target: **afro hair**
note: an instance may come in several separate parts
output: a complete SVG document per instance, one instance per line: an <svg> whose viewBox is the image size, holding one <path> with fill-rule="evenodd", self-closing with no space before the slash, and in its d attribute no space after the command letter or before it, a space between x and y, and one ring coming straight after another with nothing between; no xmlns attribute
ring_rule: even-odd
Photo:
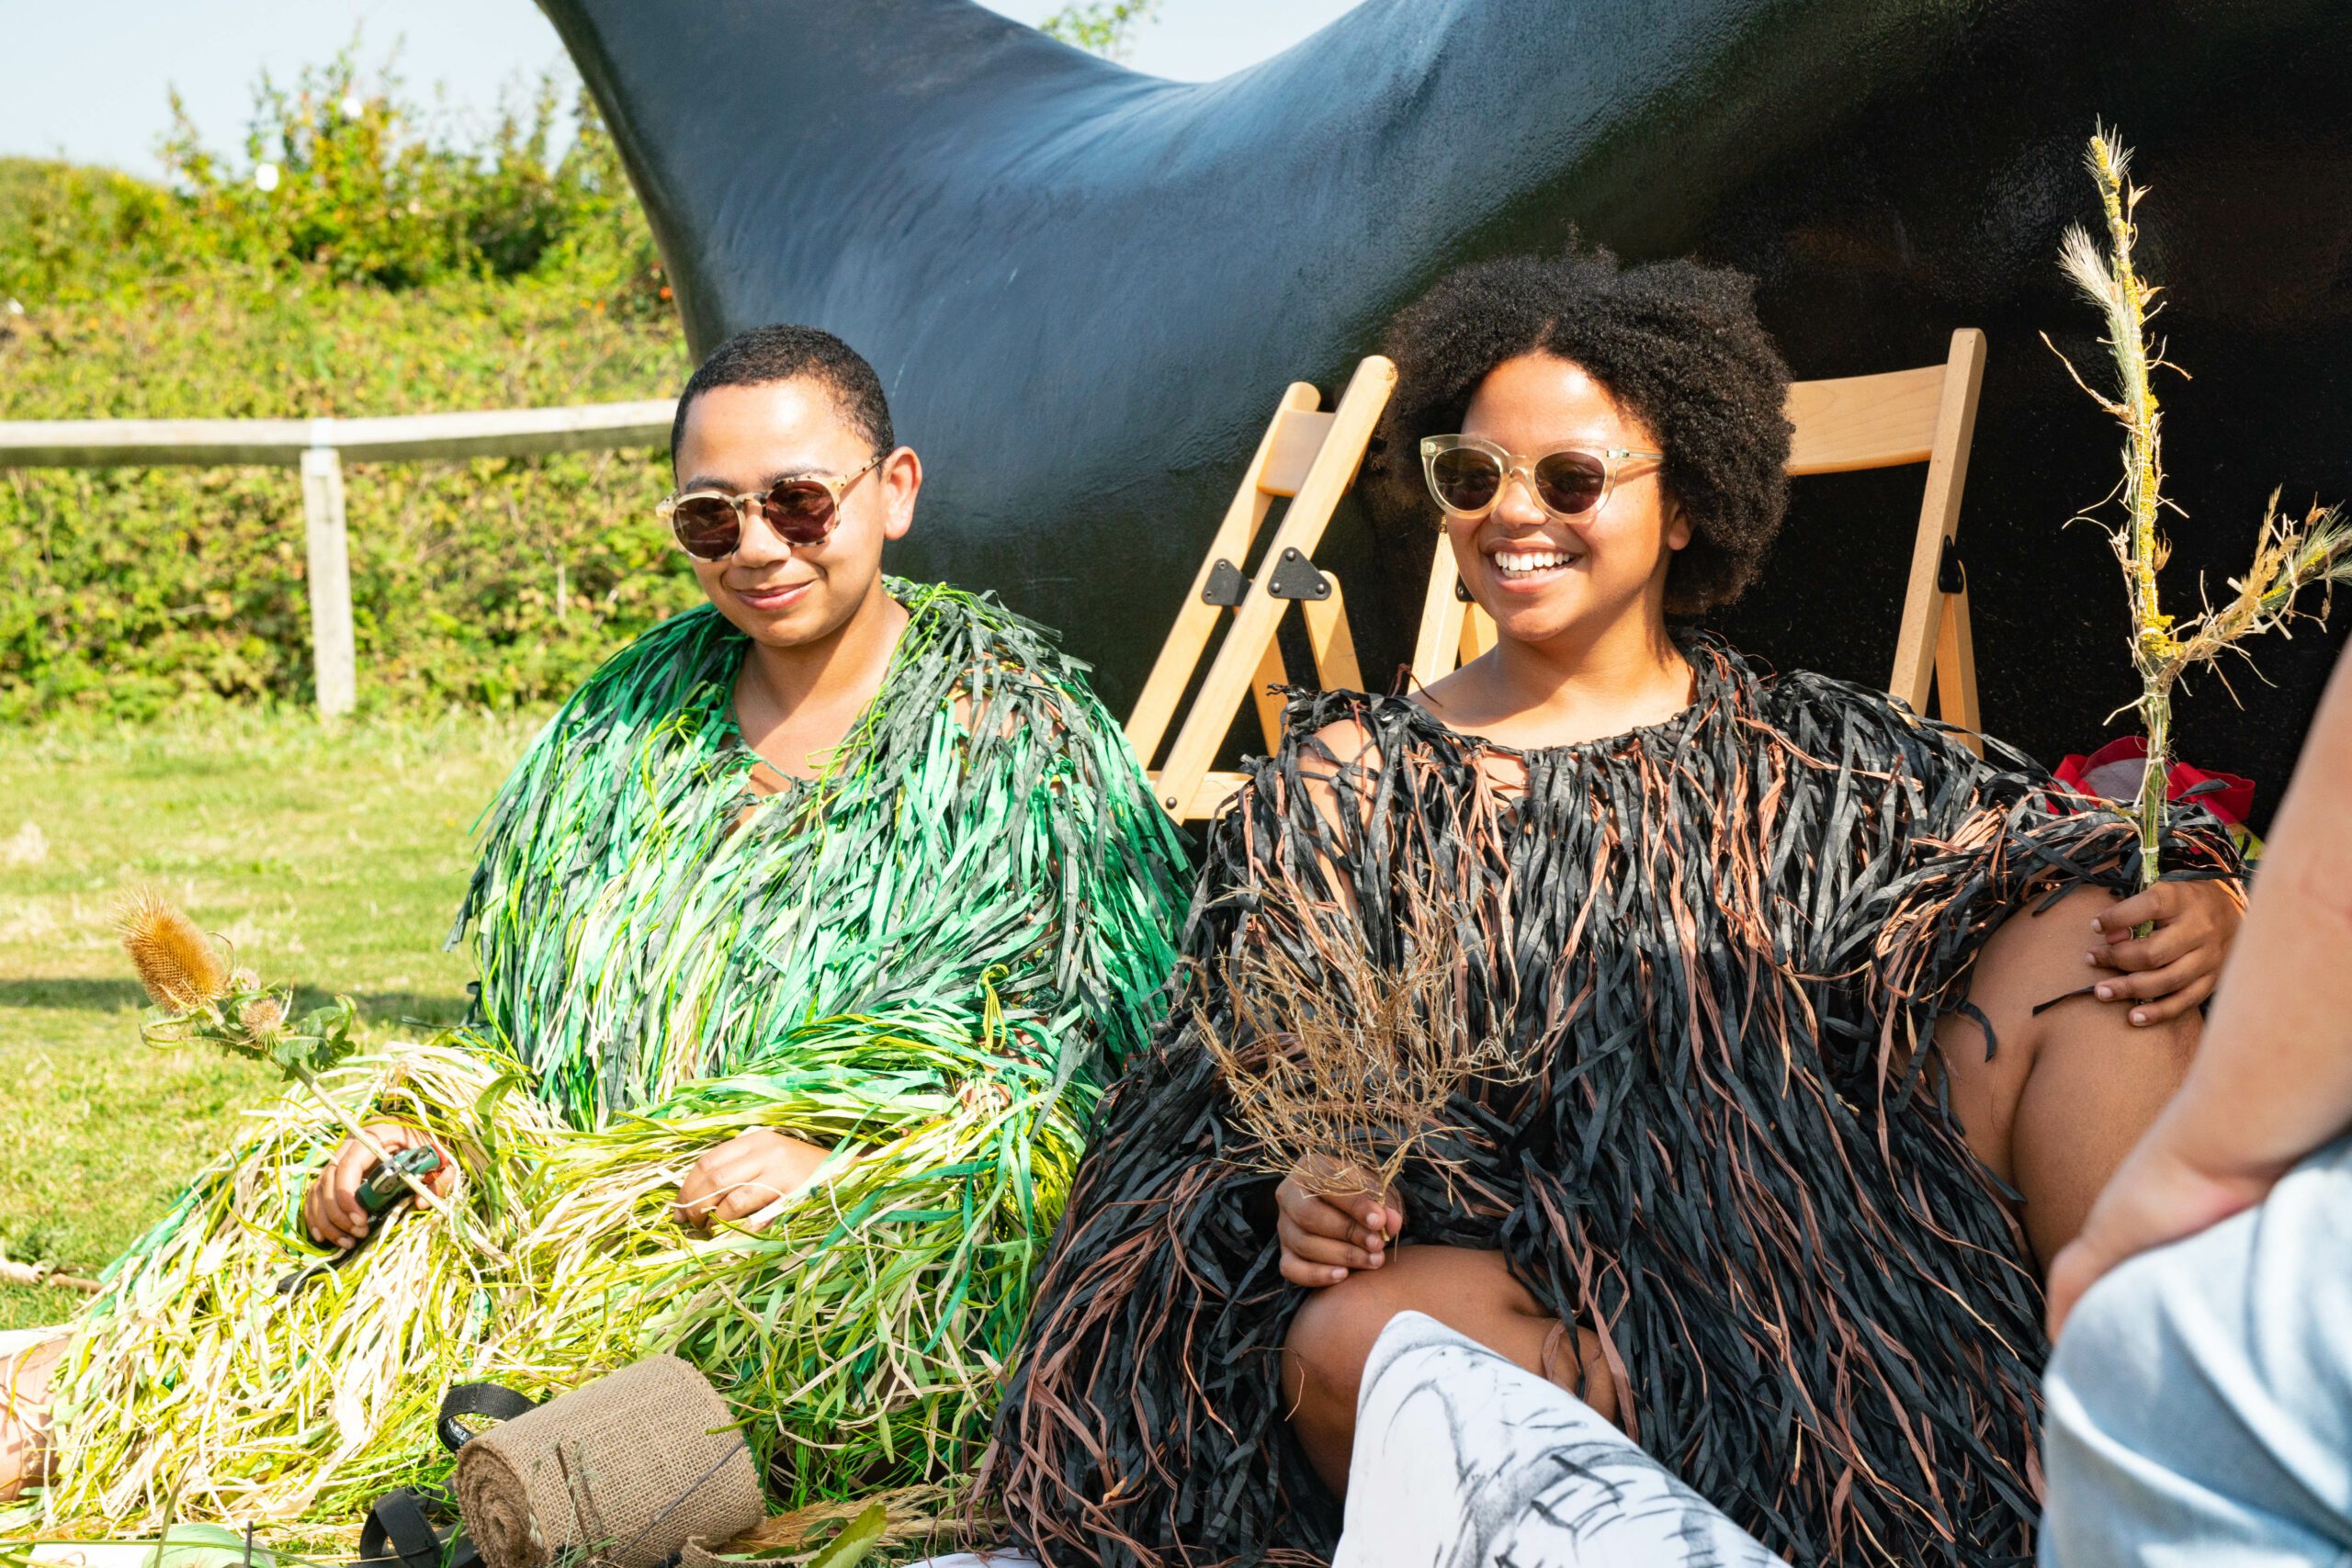
<svg viewBox="0 0 2352 1568"><path fill-rule="evenodd" d="M1446 276L1393 321L1382 351L1398 365L1399 381L1368 461L1374 506L1427 523L1437 514L1421 481L1418 443L1426 435L1457 432L1481 382L1504 361L1535 352L1577 363L1656 434L1664 455L1661 480L1689 515L1694 536L1668 569L1668 609L1690 615L1729 603L1750 583L1784 516L1791 429L1785 415L1788 367L1755 312L1752 278L1682 259L1623 268L1610 253L1600 252L1553 259L1516 258L1464 266Z"/></svg>

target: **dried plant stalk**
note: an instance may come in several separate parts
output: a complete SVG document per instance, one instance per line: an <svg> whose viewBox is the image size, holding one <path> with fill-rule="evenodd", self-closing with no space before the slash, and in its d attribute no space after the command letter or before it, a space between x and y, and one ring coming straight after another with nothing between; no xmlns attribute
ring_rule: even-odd
<svg viewBox="0 0 2352 1568"><path fill-rule="evenodd" d="M1235 1014L1230 1031L1220 1030L1199 1003L1194 1004L1199 1033L1232 1095L1234 1121L1254 1145L1256 1163L1271 1173L1292 1174L1325 1195L1390 1192L1405 1166L1444 1131L1443 1113L1450 1100L1475 1078L1508 1079L1518 1072L1497 1036L1471 1040L1453 951L1419 919L1419 938L1397 969L1382 966L1351 942L1329 944L1314 972L1273 943L1255 947L1223 977Z"/></svg>
<svg viewBox="0 0 2352 1568"><path fill-rule="evenodd" d="M2280 518L2274 490L2258 534L2253 564L2245 578L2229 580L2233 599L2178 624L2161 608L2158 576L2170 550L2159 529L2159 512L2172 503L2162 493L2159 404L2150 380L2156 368L2180 369L2148 342L2148 323L2159 310L2157 288L2143 279L2133 260L2134 212L2145 191L2129 179L2130 154L2113 130L2099 126L2089 141L2086 163L2100 192L2108 240L2106 250L2082 227L2070 227L2061 242L2061 267L2107 319L2107 343L2118 370L2118 392L2111 398L2090 387L2070 363L2075 380L2124 426L2123 519L2106 528L2126 577L2131 610L2132 660L2143 686L2136 706L2147 738L2147 759L2134 813L2141 834L2143 886L2156 881L2170 769L2171 688L2185 672L2216 660L2248 637L2273 630L2288 636L2298 615L2324 621L2331 606L2324 598L2316 614L2298 609L2303 590L2352 580L2352 533L2336 508L2314 505L2297 522Z"/></svg>

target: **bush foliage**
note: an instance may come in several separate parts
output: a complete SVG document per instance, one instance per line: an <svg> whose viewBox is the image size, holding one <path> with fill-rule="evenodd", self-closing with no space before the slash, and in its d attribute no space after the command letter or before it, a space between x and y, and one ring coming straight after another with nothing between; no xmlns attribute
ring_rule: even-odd
<svg viewBox="0 0 2352 1568"><path fill-rule="evenodd" d="M0 160L0 419L345 416L613 400L673 393L688 367L652 242L592 103L575 93L576 136L554 155L566 96L551 78L479 131L429 126L388 76L366 83L348 54L284 87L264 78L242 154L209 152L181 116L163 149L173 180L163 187L110 171ZM300 485L290 468L0 469L0 718L25 719L72 708L130 717L223 700L309 701L311 683ZM362 704L517 705L560 694L611 647L696 597L650 511L668 482L665 453L634 452L451 463L351 465L346 477Z"/></svg>

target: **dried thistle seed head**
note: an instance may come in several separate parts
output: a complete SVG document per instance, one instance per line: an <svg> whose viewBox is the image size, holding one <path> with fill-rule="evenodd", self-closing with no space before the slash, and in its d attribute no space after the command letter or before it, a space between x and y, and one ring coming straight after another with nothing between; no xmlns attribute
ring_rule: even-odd
<svg viewBox="0 0 2352 1568"><path fill-rule="evenodd" d="M277 1039L285 1026L286 1015L283 1004L274 997L263 996L246 1003L239 1011L239 1023L255 1042L271 1042Z"/></svg>
<svg viewBox="0 0 2352 1568"><path fill-rule="evenodd" d="M184 915L153 889L139 889L126 896L117 908L115 927L144 991L156 1005L178 1013L203 1006L224 993L228 983L223 964L212 943Z"/></svg>

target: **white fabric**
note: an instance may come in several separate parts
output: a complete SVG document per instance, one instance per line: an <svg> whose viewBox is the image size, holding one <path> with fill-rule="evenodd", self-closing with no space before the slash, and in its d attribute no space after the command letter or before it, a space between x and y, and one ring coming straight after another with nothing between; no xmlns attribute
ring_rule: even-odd
<svg viewBox="0 0 2352 1568"><path fill-rule="evenodd" d="M1422 1314L1407 1312L1391 1321L1374 1346L1362 1383L1341 1540L1332 1568L1757 1568L1780 1561L1577 1398Z"/></svg>

